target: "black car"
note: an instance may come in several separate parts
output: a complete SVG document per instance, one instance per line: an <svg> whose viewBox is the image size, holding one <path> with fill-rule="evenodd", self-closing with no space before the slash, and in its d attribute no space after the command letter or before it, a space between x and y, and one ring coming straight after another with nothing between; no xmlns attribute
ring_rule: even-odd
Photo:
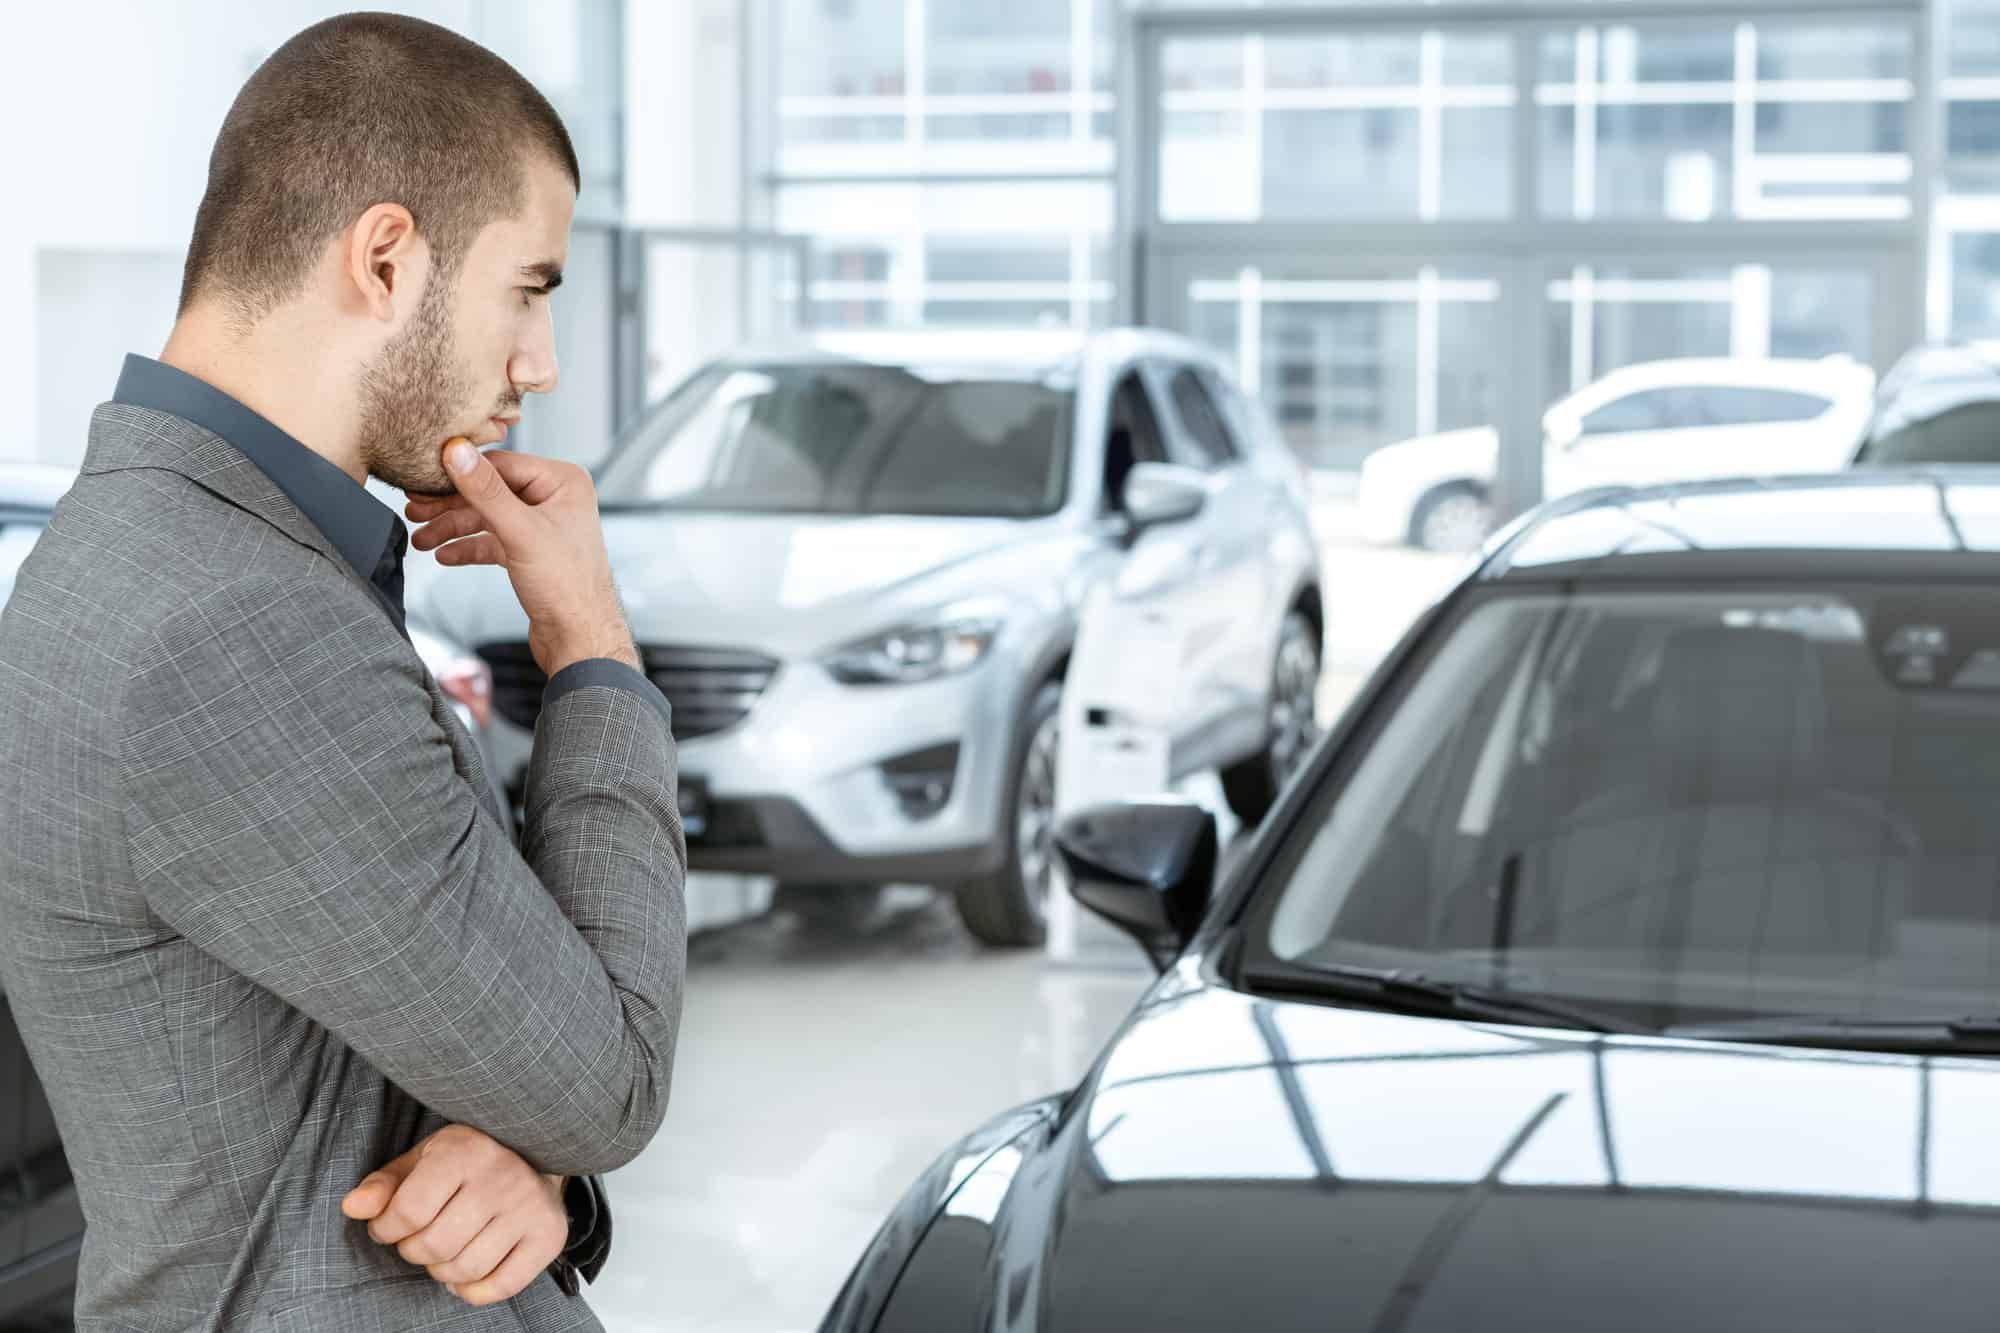
<svg viewBox="0 0 2000 1333"><path fill-rule="evenodd" d="M1216 829L1199 807L1162 799L1081 813L1061 833L1079 899L1140 938L1164 970L1077 1089L1006 1113L962 1141L919 1179L865 1251L822 1326L827 1333L974 1330L1772 1330L1991 1329L2000 1318L2000 590L2000 485L1887 472L1590 495L1548 508L1496 538L1477 570L1420 620L1321 746L1214 894Z"/></svg>
<svg viewBox="0 0 2000 1333"><path fill-rule="evenodd" d="M11 1333L68 1328L84 1222L70 1171L44 1092L29 1062L4 992L0 992L0 1329ZM52 470L0 464L0 606L8 599L16 568L46 523L52 506L69 478Z"/></svg>
<svg viewBox="0 0 2000 1333"><path fill-rule="evenodd" d="M1856 467L1901 467L1931 465L2000 465L2000 345L1988 343L1937 343L1920 345L1900 358L1878 385L1871 416L1852 460Z"/></svg>

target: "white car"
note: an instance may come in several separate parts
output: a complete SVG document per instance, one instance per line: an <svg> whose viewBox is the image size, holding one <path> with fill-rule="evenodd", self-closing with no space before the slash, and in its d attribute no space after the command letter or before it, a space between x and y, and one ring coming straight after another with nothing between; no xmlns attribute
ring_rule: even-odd
<svg viewBox="0 0 2000 1333"><path fill-rule="evenodd" d="M1558 402L1545 413L1543 495L1550 498L1601 485L1641 485L1742 476L1778 475L1839 470L1851 455L1869 416L1875 378L1872 369L1843 355L1816 360L1692 358L1653 361L1620 368ZM1384 447L1366 458L1361 470L1360 504L1363 532L1370 540L1442 550L1471 550L1492 528L1490 494L1497 467L1498 435L1493 427L1478 427L1419 437Z"/></svg>
<svg viewBox="0 0 2000 1333"><path fill-rule="evenodd" d="M699 370L620 438L595 473L610 560L647 672L670 701L691 867L777 879L780 901L806 914L845 915L890 882L950 885L969 930L993 946L1040 944L1050 888L1061 690L1083 607L1093 592L1156 614L1172 636L1132 668L1134 701L1167 708L1169 781L1215 768L1235 813L1254 823L1310 748L1325 622L1305 480L1273 424L1212 353L1182 337L1150 330L1109 330L1086 336L842 339L837 345L745 351ZM526 639L526 622L501 570L451 570L413 587L412 606L486 659L494 674L495 737L512 776L529 755L544 681Z"/></svg>

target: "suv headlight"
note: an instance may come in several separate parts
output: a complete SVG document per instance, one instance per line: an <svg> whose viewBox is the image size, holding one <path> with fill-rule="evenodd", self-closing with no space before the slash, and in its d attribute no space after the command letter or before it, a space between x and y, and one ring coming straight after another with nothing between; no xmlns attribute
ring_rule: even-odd
<svg viewBox="0 0 2000 1333"><path fill-rule="evenodd" d="M1001 629L1002 617L988 609L949 609L933 619L893 629L842 647L823 659L826 669L841 683L857 685L918 683L968 670L984 658Z"/></svg>

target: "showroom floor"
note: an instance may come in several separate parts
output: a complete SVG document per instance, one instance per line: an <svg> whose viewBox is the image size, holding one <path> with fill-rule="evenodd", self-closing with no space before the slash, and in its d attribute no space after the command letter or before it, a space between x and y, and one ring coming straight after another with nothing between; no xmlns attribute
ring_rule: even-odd
<svg viewBox="0 0 2000 1333"><path fill-rule="evenodd" d="M813 1329L860 1251L907 1184L945 1145L1001 1109L1075 1082L1151 976L1134 951L1127 962L1112 953L1087 966L981 951L962 931L949 903L922 889L897 889L873 919L853 929L812 928L783 912L696 936L691 944L685 1015L669 1120L652 1148L608 1182L618 1219L614 1256L589 1298L610 1333L775 1333ZM1331 716L1415 611L1447 583L1464 559L1367 548L1352 541L1352 502L1330 493L1319 508L1331 625L1323 715Z"/></svg>

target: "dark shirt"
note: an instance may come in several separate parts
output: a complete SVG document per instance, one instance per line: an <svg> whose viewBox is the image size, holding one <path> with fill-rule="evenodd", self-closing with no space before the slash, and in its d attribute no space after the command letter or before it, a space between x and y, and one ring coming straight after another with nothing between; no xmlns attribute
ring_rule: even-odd
<svg viewBox="0 0 2000 1333"><path fill-rule="evenodd" d="M201 379L151 358L128 353L113 401L169 414L210 431L241 452L313 523L369 586L400 633L409 638L403 599L403 564L408 545L408 531L398 515L339 468L239 401ZM598 685L634 690L667 717L667 700L644 674L612 658L593 658L566 666L549 681L542 696L544 708L572 689Z"/></svg>

